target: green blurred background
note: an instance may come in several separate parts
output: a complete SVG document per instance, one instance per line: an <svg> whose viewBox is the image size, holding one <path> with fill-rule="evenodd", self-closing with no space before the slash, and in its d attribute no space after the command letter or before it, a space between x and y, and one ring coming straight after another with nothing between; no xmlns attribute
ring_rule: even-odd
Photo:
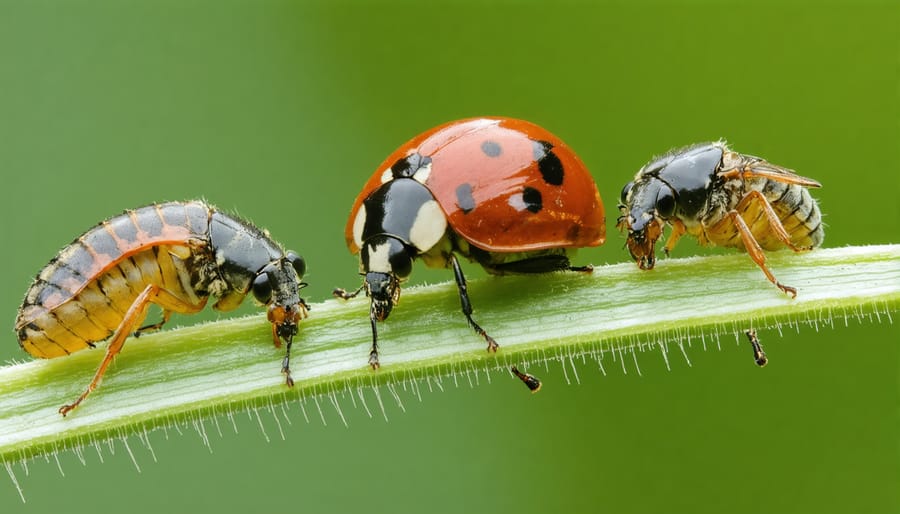
<svg viewBox="0 0 900 514"><path fill-rule="evenodd" d="M384 157L414 134L448 120L479 115L507 115L537 122L566 140L592 169L612 221L619 189L650 156L687 143L727 138L737 150L765 157L823 182L816 194L827 217L826 246L898 242L900 212L897 156L900 143L900 3L886 1L596 2L485 2L95 1L0 1L0 263L0 308L10 325L30 279L61 246L104 217L144 203L201 197L257 222L309 260L309 299L326 300L332 287L357 285L356 260L344 249L342 233L350 205L362 184ZM747 348L725 338L721 349L688 348L693 367L676 357L669 372L658 353L639 354L642 375L608 367L606 377L593 365L580 366L581 385L568 385L558 363L540 371L546 387L535 397L507 376L497 375L492 384L426 393L421 401L401 390L406 411L389 401L387 422L341 400L350 427L345 428L331 406L324 406L325 427L313 411L308 425L295 405L282 440L271 416L264 415L268 444L254 417L236 415L238 435L223 418L223 438L210 425L212 454L191 429L149 435L158 463L136 438L129 441L143 472L136 472L121 442L101 465L94 449L86 450L86 468L70 453L59 455L65 478L52 460L15 468L29 503L23 508L11 483L0 478L0 506L36 512L174 511L575 512L897 512L900 508L900 396L896 326L850 323L849 327L761 332L772 364L757 370ZM582 253L580 260L597 264L623 262L628 256L610 220L608 245ZM450 280L448 273L416 267L414 282ZM0 360L25 359L9 331ZM705 252L684 240L677 255ZM770 287L761 275L751 287Z"/></svg>

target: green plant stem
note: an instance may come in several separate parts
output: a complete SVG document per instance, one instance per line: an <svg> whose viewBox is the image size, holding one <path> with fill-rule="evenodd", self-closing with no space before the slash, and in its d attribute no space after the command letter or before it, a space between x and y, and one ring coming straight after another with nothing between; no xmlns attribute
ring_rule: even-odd
<svg viewBox="0 0 900 514"><path fill-rule="evenodd" d="M83 351L64 358L28 362L0 368L0 460L10 463L109 438L120 438L179 421L200 419L207 415L288 402L349 389L362 400L371 387L394 382L418 384L458 372L499 370L513 364L586 356L599 360L633 351L634 345L650 345L666 356L670 346L710 335L741 333L744 329L811 323L828 323L851 318L888 320L900 303L900 245L824 249L797 256L788 252L770 254L770 266L781 282L797 287L799 294L794 301L770 284L745 254L662 260L652 272L641 271L632 263L597 267L593 273L560 273L538 276L493 277L470 282L468 290L476 308L475 317L502 345L496 356L485 352L485 343L470 330L461 314L455 283L404 289L402 303L387 322L380 325L382 369L373 372L367 365L370 337L367 299L315 303L295 342L292 365L296 386L288 390L279 371L283 350L272 348L269 326L263 315L228 320L129 339L101 386L82 406L63 419L57 412L59 406L74 399L89 381L104 350Z"/></svg>

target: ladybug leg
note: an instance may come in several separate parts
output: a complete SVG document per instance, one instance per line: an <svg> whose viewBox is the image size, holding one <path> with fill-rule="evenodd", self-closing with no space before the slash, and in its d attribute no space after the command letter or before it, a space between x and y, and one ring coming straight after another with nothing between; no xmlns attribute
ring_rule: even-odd
<svg viewBox="0 0 900 514"><path fill-rule="evenodd" d="M466 280L458 261L455 255L451 253L449 259L452 265L459 292L462 311L466 317L469 324L474 330L478 334L484 338L488 344L487 350L496 352L499 344L490 336L472 319L471 315L473 310L468 296ZM373 352L374 350L374 340L373 342Z"/></svg>
<svg viewBox="0 0 900 514"><path fill-rule="evenodd" d="M342 288L335 288L332 293L335 297L347 300L351 299L355 297L364 289L365 283L358 288L358 289L351 293L346 290Z"/></svg>
<svg viewBox="0 0 900 514"><path fill-rule="evenodd" d="M370 313L370 318L372 333L372 345L369 358L369 364L374 371L380 368L378 348L377 320L373 309Z"/></svg>

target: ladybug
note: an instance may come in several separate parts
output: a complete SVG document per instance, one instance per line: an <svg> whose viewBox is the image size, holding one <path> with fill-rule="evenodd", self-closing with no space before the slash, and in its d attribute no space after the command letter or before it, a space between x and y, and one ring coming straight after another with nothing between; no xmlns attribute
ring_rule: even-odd
<svg viewBox="0 0 900 514"><path fill-rule="evenodd" d="M355 297L363 288L370 299L372 342L369 363L376 370L379 366L376 322L386 320L399 299L401 282L410 276L414 259L420 259L429 267L452 268L458 288L462 311L473 330L487 341L487 351L496 351L499 344L474 321L466 283L457 255L478 263L490 274L522 273L527 274L566 270L591 271L591 266L571 267L570 258L576 248L602 245L605 237L605 218L601 198L589 171L575 153L557 137L537 125L522 120L498 117L465 119L440 125L415 137L393 152L376 170L354 202L344 235L351 253L360 255L360 269L365 281L354 293L335 288L334 295L344 299Z"/></svg>

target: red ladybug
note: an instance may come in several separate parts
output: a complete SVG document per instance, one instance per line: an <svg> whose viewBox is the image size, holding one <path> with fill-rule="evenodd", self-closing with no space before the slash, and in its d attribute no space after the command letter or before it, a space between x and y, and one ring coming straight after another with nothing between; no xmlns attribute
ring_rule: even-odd
<svg viewBox="0 0 900 514"><path fill-rule="evenodd" d="M576 154L551 132L529 122L506 118L477 118L450 122L420 134L396 150L377 169L355 201L344 235L352 254L360 253L360 268L365 277L363 285L353 293L335 288L334 295L346 299L356 296L364 287L369 300L373 342L369 361L372 368L379 368L376 321L386 320L400 296L400 282L410 275L413 259L421 258L430 267L452 268L458 286L462 310L470 326L487 341L489 352L499 346L473 319L465 280L456 253L476 262L491 274L518 273L539 273L562 270L589 271L591 267L571 267L569 258L576 248L603 244L605 235L605 218L601 198L591 175Z"/></svg>

